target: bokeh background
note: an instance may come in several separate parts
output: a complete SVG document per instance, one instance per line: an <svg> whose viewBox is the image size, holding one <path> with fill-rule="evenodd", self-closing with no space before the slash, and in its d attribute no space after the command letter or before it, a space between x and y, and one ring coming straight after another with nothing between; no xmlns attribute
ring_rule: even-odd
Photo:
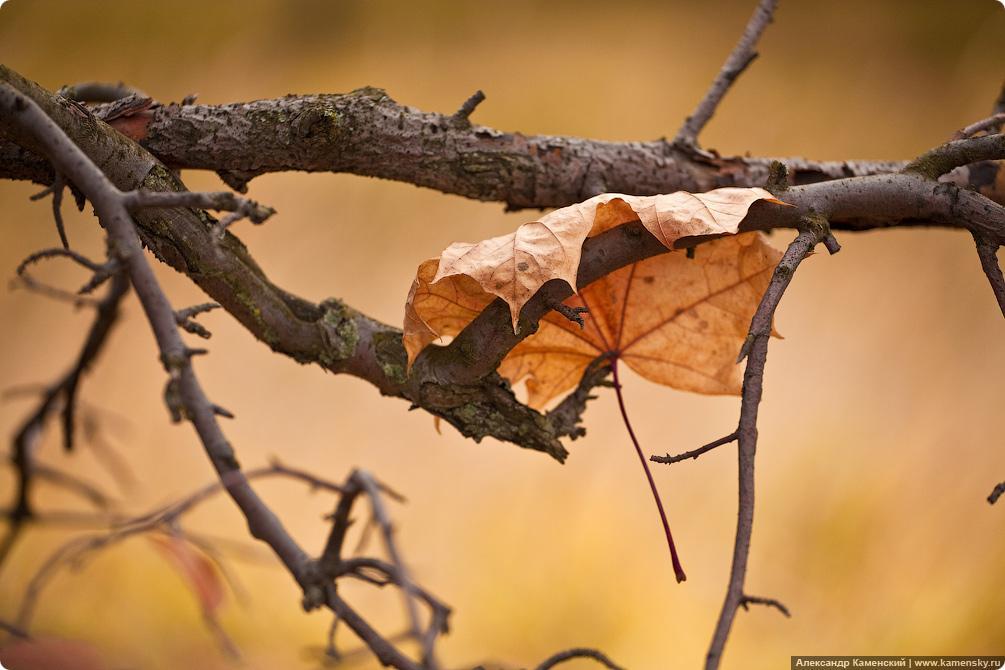
<svg viewBox="0 0 1005 670"><path fill-rule="evenodd" d="M842 236L843 253L805 263L777 315L785 339L772 342L761 416L757 508L748 590L785 601L794 617L761 608L739 613L725 661L728 668L787 668L789 654L1005 654L1005 509L989 507L984 497L1005 475L1001 395L1005 373L1005 329L966 233L908 229ZM222 312L201 318L215 334L197 368L210 395L238 416L225 427L246 467L275 457L336 480L365 467L408 495L408 505L393 507L402 547L416 576L456 610L441 654L452 668L490 661L523 668L566 646L597 646L632 669L693 668L701 663L725 588L735 521L735 449L655 472L690 580L675 585L653 503L609 392L587 414L588 437L574 443L568 464L489 440L477 446L365 384L273 355ZM195 92L207 104L376 85L404 104L451 113L477 87L489 95L474 119L501 129L625 140L671 135L702 94L751 13L753 0L686 2L237 1L177 2L10 0L0 11L0 58L50 89L82 80L124 80L167 102ZM788 0L764 37L760 57L732 91L702 137L723 153L889 159L910 158L988 112L1005 72L1005 10L996 0ZM278 174L255 179L250 195L279 209L269 224L237 231L277 283L312 300L334 295L387 322L398 323L415 265L453 241L481 239L511 230L529 216L407 185L343 175ZM186 584L143 539L127 542L60 576L42 596L32 631L91 643L111 668L234 667L220 656ZM172 426L162 402L164 377L139 306L130 298L107 352L83 386L83 400L103 411L105 434L127 459L138 484L117 497L136 512L181 496L213 476L189 425ZM245 603L231 595L220 616L251 668L316 668L329 618L302 613L296 586L264 551L237 551L230 564L248 592ZM50 381L75 357L89 314L6 285L0 291L0 384L5 387ZM686 395L630 377L625 388L636 429L648 453L683 451L720 436L735 426L739 399ZM47 203L29 203L33 184L2 183L0 271L9 279L21 257L58 242ZM291 482L261 482L259 489L308 550L320 549L332 500ZM44 527L29 532L0 573L0 619L13 617L31 573L69 531ZM52 429L40 457L117 491L90 448L65 456ZM402 627L398 596L350 586L345 594L390 634ZM245 529L230 502L221 498L191 516L189 527L241 541ZM98 256L103 243L95 221L66 205L68 233L76 249ZM0 433L10 438L33 401L13 397L0 404ZM187 279L157 267L176 306L203 301ZM58 262L40 272L50 282L75 288L84 275ZM220 189L212 174L185 173L190 188ZM42 498L48 510L81 504L50 490ZM9 468L0 472L3 504L13 488ZM345 667L375 667L364 655ZM343 631L344 650L357 644Z"/></svg>

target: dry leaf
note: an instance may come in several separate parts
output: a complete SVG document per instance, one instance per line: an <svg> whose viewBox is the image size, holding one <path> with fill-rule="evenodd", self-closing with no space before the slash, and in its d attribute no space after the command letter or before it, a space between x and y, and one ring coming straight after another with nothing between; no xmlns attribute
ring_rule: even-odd
<svg viewBox="0 0 1005 670"><path fill-rule="evenodd" d="M162 555L171 563L184 579L196 597L204 613L211 616L222 602L224 597L224 587L222 578L217 568L207 556L183 538L171 535L149 534L146 536Z"/></svg>
<svg viewBox="0 0 1005 670"><path fill-rule="evenodd" d="M552 279L562 279L574 288L583 243L587 237L599 234L616 226L638 220L669 249L682 237L717 236L735 233L751 205L759 199L782 205L768 191L758 188L724 188L700 194L682 192L652 196L632 196L617 194L602 194L581 203L553 211L537 221L522 225L515 233L474 244L456 243L447 248L439 259L427 260L420 265L406 302L404 329L404 342L410 366L420 351L436 339L457 334L497 295L509 304L514 330L523 306L543 284Z"/></svg>
<svg viewBox="0 0 1005 670"><path fill-rule="evenodd" d="M771 247L760 233L748 233L715 240L697 247L692 260L682 251L660 255L620 269L596 281L565 301L568 306L589 308L584 329L554 311L542 318L538 332L524 340L504 359L498 371L513 383L526 378L529 405L538 409L577 384L588 364L603 353L611 354L649 380L678 389L707 394L739 394L742 382L742 367L736 365L736 357L745 338L749 324L781 253Z"/></svg>

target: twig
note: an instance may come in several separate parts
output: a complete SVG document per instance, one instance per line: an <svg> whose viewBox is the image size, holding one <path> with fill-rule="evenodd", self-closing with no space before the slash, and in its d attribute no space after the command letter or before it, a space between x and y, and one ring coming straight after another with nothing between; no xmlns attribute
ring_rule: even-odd
<svg viewBox="0 0 1005 670"><path fill-rule="evenodd" d="M953 139L962 139L970 137L980 132L984 131L991 133L999 132L1003 124L1005 124L1005 112L1001 112L971 124L961 129L954 134Z"/></svg>
<svg viewBox="0 0 1005 670"><path fill-rule="evenodd" d="M34 412L26 419L17 432L12 443L11 461L18 473L8 531L0 545L0 566L4 563L24 524L34 513L31 498L33 476L36 472L34 454L48 418L58 409L62 400L63 447L68 450L73 448L75 437L75 424L76 396L83 375L92 365L106 344L108 336L117 320L122 299L129 288L129 280L120 272L115 277L106 295L97 305L97 311L82 348L71 370L44 391L42 400Z"/></svg>
<svg viewBox="0 0 1005 670"><path fill-rule="evenodd" d="M469 118L476 108L479 105L484 101L486 97L483 91L477 89L461 106L451 117L452 125L459 128L469 128L471 125Z"/></svg>
<svg viewBox="0 0 1005 670"><path fill-rule="evenodd" d="M780 611L786 618L791 618L791 613L785 605L776 599L744 595L740 601L740 605L744 610L748 610L750 604L772 607Z"/></svg>
<svg viewBox="0 0 1005 670"><path fill-rule="evenodd" d="M973 231L975 244L982 268L993 291L1003 316L1005 316L1005 280L997 258L998 244L987 237Z"/></svg>
<svg viewBox="0 0 1005 670"><path fill-rule="evenodd" d="M548 670L557 665L566 661L578 658L588 658L596 661L610 670L624 670L610 659L604 654L598 650L585 648L574 648L556 653L537 666L536 670Z"/></svg>
<svg viewBox="0 0 1005 670"><path fill-rule="evenodd" d="M1005 492L1005 480L996 485L987 499L990 504L994 505L997 501Z"/></svg>
<svg viewBox="0 0 1005 670"><path fill-rule="evenodd" d="M704 98L698 105L695 110L685 121L672 142L676 145L687 148L696 146L698 135L713 115L729 88L758 55L755 49L758 40L772 19L779 0L761 0L748 22L740 39L728 57Z"/></svg>
<svg viewBox="0 0 1005 670"><path fill-rule="evenodd" d="M706 658L705 670L717 670L735 615L744 598L744 584L751 540L754 508L754 465L757 443L757 415L763 387L763 378L771 326L776 309L799 264L830 232L825 219L809 218L804 221L804 228L790 244L775 269L769 284L752 319L745 348L748 359L744 374L740 416L738 428L738 467L739 471L738 520L727 592Z"/></svg>
<svg viewBox="0 0 1005 670"><path fill-rule="evenodd" d="M660 456L656 455L650 456L650 461L666 464L671 464L690 459L696 459L703 454L716 448L735 441L738 439L738 432L736 431L716 440L696 449L676 455L670 455Z"/></svg>
<svg viewBox="0 0 1005 670"><path fill-rule="evenodd" d="M670 528L668 518L661 500L659 492L641 447L638 441L628 417L618 373L618 361L616 357L611 359L611 368L614 386L622 418L645 474L661 520L671 557L672 564L676 579L678 583L686 581L686 575L681 564Z"/></svg>
<svg viewBox="0 0 1005 670"><path fill-rule="evenodd" d="M221 307L218 303L209 302L196 305L176 311L175 316L176 323L185 330L204 339L209 339L211 335L210 331L200 324L193 320L195 316L212 310Z"/></svg>
<svg viewBox="0 0 1005 670"><path fill-rule="evenodd" d="M52 198L52 208L53 216L61 243L64 249L70 249L69 244L65 229L61 208L63 193L65 187L65 183L61 175L57 172L54 177L53 183L41 192L30 197L30 199L34 201L51 194Z"/></svg>

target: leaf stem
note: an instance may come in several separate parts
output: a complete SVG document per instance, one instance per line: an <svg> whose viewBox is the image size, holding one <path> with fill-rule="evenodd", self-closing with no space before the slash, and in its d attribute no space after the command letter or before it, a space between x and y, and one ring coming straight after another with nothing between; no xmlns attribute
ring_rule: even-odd
<svg viewBox="0 0 1005 670"><path fill-rule="evenodd" d="M664 529L676 579L678 583L685 581L686 576L679 559L666 514L657 488L646 459L628 417L618 373L618 357L614 355L611 359L611 368L614 385L621 414L626 428L647 478Z"/></svg>

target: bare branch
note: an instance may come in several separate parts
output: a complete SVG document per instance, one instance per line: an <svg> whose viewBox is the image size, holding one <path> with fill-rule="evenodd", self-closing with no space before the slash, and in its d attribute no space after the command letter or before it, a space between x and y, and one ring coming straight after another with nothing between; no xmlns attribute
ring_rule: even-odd
<svg viewBox="0 0 1005 670"><path fill-rule="evenodd" d="M748 22L740 39L716 76L710 88L695 110L686 120L674 138L674 145L691 148L697 145L697 138L701 131L713 115L720 102L734 82L746 69L757 56L756 44L772 19L779 0L761 0Z"/></svg>
<svg viewBox="0 0 1005 670"><path fill-rule="evenodd" d="M754 461L757 444L757 415L762 393L764 371L771 325L775 311L796 269L804 258L830 233L826 220L818 216L804 219L804 228L788 247L774 272L749 328L749 353L744 375L740 416L738 428L739 508L732 563L726 595L706 658L705 670L717 670L737 609L745 599L744 586L752 532L754 507Z"/></svg>
<svg viewBox="0 0 1005 670"><path fill-rule="evenodd" d="M42 400L36 409L24 422L15 435L11 449L11 461L18 474L8 532L0 546L0 566L5 561L24 523L34 515L31 494L33 478L37 471L34 455L47 419L62 406L63 443L67 450L74 448L75 428L76 397L82 377L92 365L106 344L108 336L117 320L121 302L129 286L128 279L120 273L115 276L107 294L97 305L97 311L82 348L71 370L44 391Z"/></svg>
<svg viewBox="0 0 1005 670"><path fill-rule="evenodd" d="M744 595L740 601L740 605L744 610L748 610L750 605L760 605L774 608L781 612L786 618L791 618L791 614L787 607L782 603L775 599Z"/></svg>
<svg viewBox="0 0 1005 670"><path fill-rule="evenodd" d="M1005 316L1005 280L997 258L997 252L999 248L999 243L992 241L987 237L975 232L973 236L982 268L993 291L1003 316Z"/></svg>
<svg viewBox="0 0 1005 670"><path fill-rule="evenodd" d="M566 661L578 658L585 658L592 659L610 670L624 670L610 659L604 654L598 650L585 648L574 648L556 653L537 666L536 670L547 670Z"/></svg>
<svg viewBox="0 0 1005 670"><path fill-rule="evenodd" d="M904 172L915 172L931 179L935 179L950 172L955 168L979 162L1005 159L1005 135L988 135L980 137L954 140L926 152L911 162L904 168Z"/></svg>
<svg viewBox="0 0 1005 670"><path fill-rule="evenodd" d="M171 167L219 171L229 185L240 191L255 176L270 172L294 170L342 172L402 181L479 200L504 202L509 209L559 207L582 201L586 177L606 191L646 195L684 190L700 193L722 185L761 186L766 182L770 163L777 159L787 166L794 185L858 176L894 173L905 167L900 161L816 161L793 157L699 157L663 141L606 142L573 137L530 135L479 126L455 128L449 115L425 113L397 103L380 89L366 88L348 94L299 96L228 105L163 105L151 110L141 144ZM29 179L48 185L52 183L51 166L37 153L12 141L0 140L0 178ZM994 183L986 173L996 174L1000 166L984 164L983 173L970 175L972 186ZM16 73L0 69L0 77L27 93ZM108 169L103 165L101 151L84 150L109 174L121 173L121 168ZM358 142L359 134L348 129L366 129L368 141ZM292 122L278 125L269 121L281 115ZM993 188L993 197L1005 203L1005 196ZM135 188L137 184L123 184L114 179L120 188Z"/></svg>
<svg viewBox="0 0 1005 670"><path fill-rule="evenodd" d="M671 464L690 459L696 459L703 454L716 448L733 442L738 439L738 432L736 431L716 440L696 449L676 455L670 455L660 456L656 455L650 456L650 461L666 464Z"/></svg>

